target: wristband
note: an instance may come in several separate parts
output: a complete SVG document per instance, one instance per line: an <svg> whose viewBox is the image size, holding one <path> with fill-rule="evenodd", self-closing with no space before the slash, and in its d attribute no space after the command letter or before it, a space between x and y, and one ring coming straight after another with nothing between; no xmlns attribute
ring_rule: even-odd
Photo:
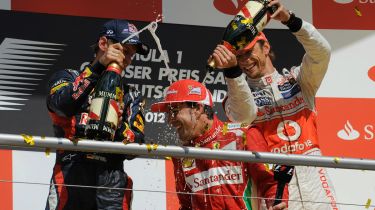
<svg viewBox="0 0 375 210"><path fill-rule="evenodd" d="M291 24L295 21L296 17L294 13L290 10L288 10L288 12L290 16L288 20L286 21L281 21L281 23L287 26Z"/></svg>

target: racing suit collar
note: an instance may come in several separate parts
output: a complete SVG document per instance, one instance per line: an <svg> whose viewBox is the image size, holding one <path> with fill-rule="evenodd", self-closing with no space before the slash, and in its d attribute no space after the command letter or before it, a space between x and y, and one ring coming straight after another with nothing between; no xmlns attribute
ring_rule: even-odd
<svg viewBox="0 0 375 210"><path fill-rule="evenodd" d="M223 124L220 120L217 119L217 116L214 116L212 127L205 133L199 137L193 140L193 145L196 147L200 147L205 145L209 143L216 138L219 133L222 132Z"/></svg>
<svg viewBox="0 0 375 210"><path fill-rule="evenodd" d="M262 87L270 85L272 83L277 80L279 74L275 68L274 71L270 74L264 76L260 78L255 79L249 78L247 76L247 81L250 86L255 86Z"/></svg>

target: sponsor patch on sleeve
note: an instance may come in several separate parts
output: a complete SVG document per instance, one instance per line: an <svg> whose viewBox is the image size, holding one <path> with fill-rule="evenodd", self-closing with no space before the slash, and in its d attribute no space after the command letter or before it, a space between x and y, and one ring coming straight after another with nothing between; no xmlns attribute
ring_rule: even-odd
<svg viewBox="0 0 375 210"><path fill-rule="evenodd" d="M68 82L64 81L65 82L57 83L59 82L55 83L56 84L52 87L54 88L51 88L50 93L51 96L53 94L60 89L65 86L68 86L69 84Z"/></svg>

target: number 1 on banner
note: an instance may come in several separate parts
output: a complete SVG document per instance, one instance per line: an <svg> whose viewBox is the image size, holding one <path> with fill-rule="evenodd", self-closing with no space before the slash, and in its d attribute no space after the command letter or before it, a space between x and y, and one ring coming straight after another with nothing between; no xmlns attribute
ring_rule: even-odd
<svg viewBox="0 0 375 210"><path fill-rule="evenodd" d="M177 57L178 55L177 60L177 64L181 64L182 56L182 51L177 51Z"/></svg>

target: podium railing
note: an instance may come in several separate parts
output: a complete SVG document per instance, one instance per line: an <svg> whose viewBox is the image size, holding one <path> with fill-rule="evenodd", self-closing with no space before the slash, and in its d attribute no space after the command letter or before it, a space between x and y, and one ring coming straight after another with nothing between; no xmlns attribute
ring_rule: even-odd
<svg viewBox="0 0 375 210"><path fill-rule="evenodd" d="M227 150L209 149L205 148L185 147L168 145L148 144L135 144L137 143L124 144L121 142L114 142L87 140L84 139L74 142L68 139L63 138L36 136L8 134L0 134L0 148L5 149L36 151L43 151L47 149L53 151L60 149L63 150L68 150L88 152L93 152L136 155L157 157L183 157L201 159L226 160L248 162L258 162L276 164L314 166L349 169L368 170L375 170L375 160L369 159L347 158L338 157L320 156L285 154L278 154L266 152Z"/></svg>

